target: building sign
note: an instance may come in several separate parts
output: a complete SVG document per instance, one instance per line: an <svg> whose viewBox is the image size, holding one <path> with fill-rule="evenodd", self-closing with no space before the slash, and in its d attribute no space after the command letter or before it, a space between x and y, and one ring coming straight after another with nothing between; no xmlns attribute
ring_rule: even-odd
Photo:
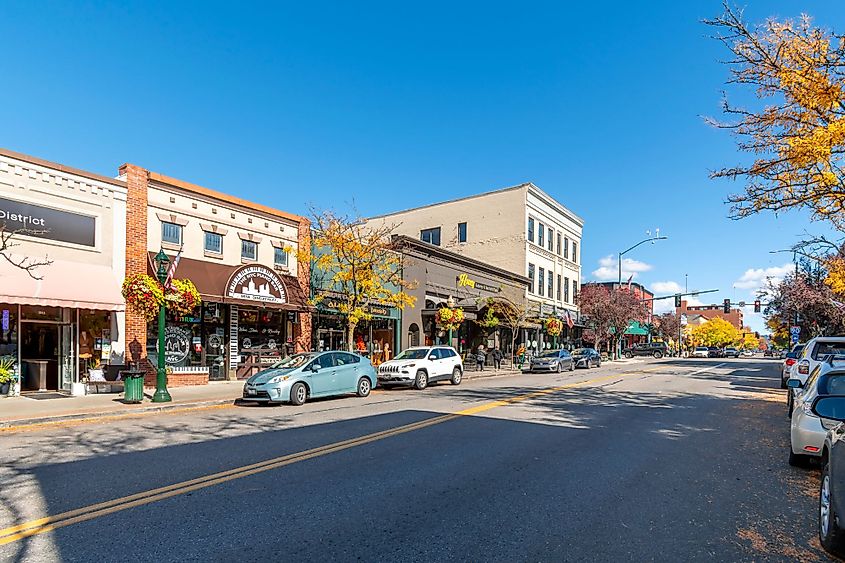
<svg viewBox="0 0 845 563"><path fill-rule="evenodd" d="M165 337L164 341L165 365L180 365L186 360L190 352L190 347L192 339L191 331L177 326L167 326L165 330Z"/></svg>
<svg viewBox="0 0 845 563"><path fill-rule="evenodd" d="M277 274L267 267L258 265L249 265L237 270L230 279L226 287L226 295L229 297L268 303L287 303L285 286Z"/></svg>
<svg viewBox="0 0 845 563"><path fill-rule="evenodd" d="M462 273L456 278L456 282L459 287L468 287L483 291L494 293L498 293L501 292L501 287L492 286L472 279L466 273Z"/></svg>
<svg viewBox="0 0 845 563"><path fill-rule="evenodd" d="M76 244L91 247L95 247L95 238L96 226L94 217L44 207L12 200L0 198L0 225L5 225L6 231L27 230L23 235Z"/></svg>
<svg viewBox="0 0 845 563"><path fill-rule="evenodd" d="M334 311L339 311L344 300L341 293L325 290L317 292L319 299L318 306L322 309ZM362 305L361 308L368 313L373 315L385 317L399 318L396 316L391 317L391 313L395 312L394 308L387 305L376 303Z"/></svg>

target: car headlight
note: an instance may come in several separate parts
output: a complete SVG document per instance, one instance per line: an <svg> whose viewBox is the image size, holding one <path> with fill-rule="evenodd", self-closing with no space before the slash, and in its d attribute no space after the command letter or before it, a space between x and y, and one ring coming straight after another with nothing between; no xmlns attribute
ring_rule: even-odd
<svg viewBox="0 0 845 563"><path fill-rule="evenodd" d="M280 382L288 380L290 377L290 375L281 375L273 378L266 383L269 384L273 384L280 383Z"/></svg>
<svg viewBox="0 0 845 563"><path fill-rule="evenodd" d="M415 367L415 363L408 363L410 364L405 364L400 367L403 369L411 368Z"/></svg>

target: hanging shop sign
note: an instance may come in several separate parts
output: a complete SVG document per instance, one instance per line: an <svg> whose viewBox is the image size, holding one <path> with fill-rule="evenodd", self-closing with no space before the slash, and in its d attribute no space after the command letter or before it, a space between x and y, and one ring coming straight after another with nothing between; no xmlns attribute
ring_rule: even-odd
<svg viewBox="0 0 845 563"><path fill-rule="evenodd" d="M280 278L270 269L264 266L256 265L249 265L236 270L232 275L226 287L226 295L229 297L267 303L286 303L286 289Z"/></svg>
<svg viewBox="0 0 845 563"><path fill-rule="evenodd" d="M4 198L0 198L0 225L5 225L6 231L22 231L24 235L34 237L76 244L95 248L96 221L94 217L49 208Z"/></svg>
<svg viewBox="0 0 845 563"><path fill-rule="evenodd" d="M462 273L456 277L456 282L459 287L468 287L483 291L494 293L498 293L501 292L501 287L494 286L477 281L469 277L467 273Z"/></svg>

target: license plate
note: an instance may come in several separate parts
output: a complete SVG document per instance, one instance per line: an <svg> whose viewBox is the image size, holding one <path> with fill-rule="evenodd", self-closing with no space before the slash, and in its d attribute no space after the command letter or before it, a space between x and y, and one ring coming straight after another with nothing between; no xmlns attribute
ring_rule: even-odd
<svg viewBox="0 0 845 563"><path fill-rule="evenodd" d="M249 389L248 391L247 389L247 394L250 395L255 395L257 394L257 390Z"/></svg>

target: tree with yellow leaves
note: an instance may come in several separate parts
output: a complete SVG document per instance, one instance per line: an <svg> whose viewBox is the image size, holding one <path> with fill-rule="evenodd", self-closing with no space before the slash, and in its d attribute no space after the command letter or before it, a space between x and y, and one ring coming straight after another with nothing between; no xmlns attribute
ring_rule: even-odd
<svg viewBox="0 0 845 563"><path fill-rule="evenodd" d="M729 322L719 317L716 317L700 325L693 327L691 331L691 339L694 346L713 346L722 347L734 344L741 339L741 333Z"/></svg>
<svg viewBox="0 0 845 563"><path fill-rule="evenodd" d="M756 97L766 102L755 109L735 107L724 100L722 109L733 120L726 123L709 120L714 126L731 130L738 140L738 149L754 155L753 162L715 171L711 177L745 180L744 192L729 196L733 218L741 218L766 210L777 212L792 209L808 209L814 219L828 220L841 230L845 229L845 98L845 36L814 26L809 16L803 15L796 21L770 19L758 26L749 26L742 18L742 13L725 4L724 15L704 22L717 30L716 38L726 45L734 57L727 61L731 75L730 83L751 86Z"/></svg>
<svg viewBox="0 0 845 563"><path fill-rule="evenodd" d="M373 318L372 307L385 306L401 308L414 305L415 299L404 290L410 285L403 279L401 255L397 252L391 239L394 227L389 225L372 228L362 220L345 218L328 211L315 211L312 226L312 247L300 250L300 259L310 261L316 286L322 289L311 298L316 306L330 296L333 309L346 318L346 349L352 352L356 325L363 321Z"/></svg>

